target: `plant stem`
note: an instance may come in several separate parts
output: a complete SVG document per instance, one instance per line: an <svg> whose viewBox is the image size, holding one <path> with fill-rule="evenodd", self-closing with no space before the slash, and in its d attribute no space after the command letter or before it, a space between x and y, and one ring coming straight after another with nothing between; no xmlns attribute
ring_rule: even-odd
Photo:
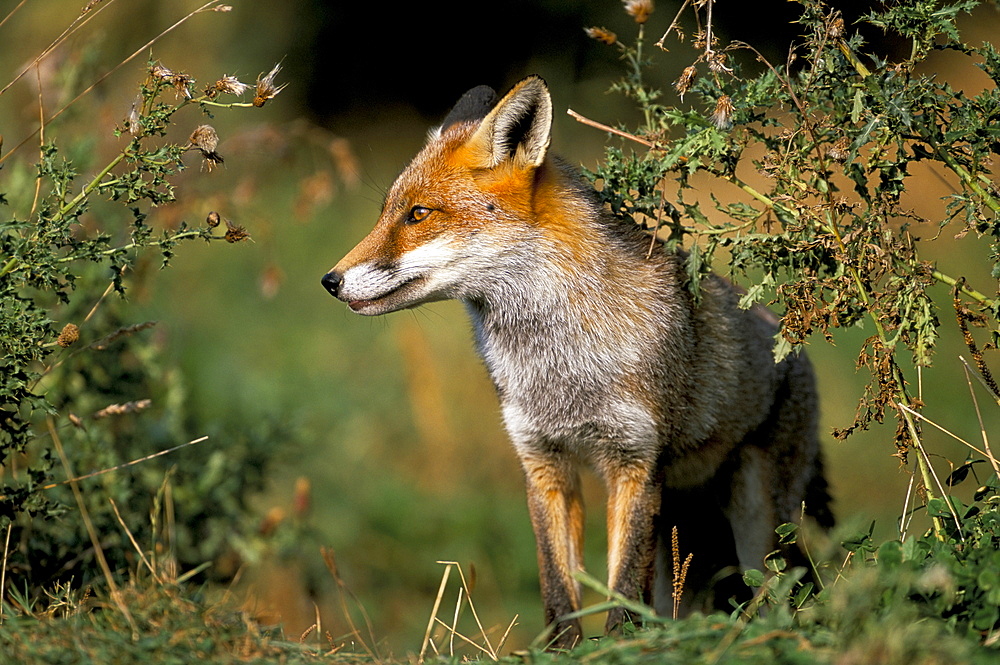
<svg viewBox="0 0 1000 665"><path fill-rule="evenodd" d="M116 166L124 159L127 151L122 151L93 179L83 189L75 198L61 208L53 218L53 221L60 221L71 211L85 201L88 196L96 189L100 186L102 179Z"/></svg>
<svg viewBox="0 0 1000 665"><path fill-rule="evenodd" d="M992 308L996 306L996 301L988 297L977 290L967 287L963 282L959 288L960 292L984 305ZM931 276L936 280L952 287L957 287L960 281L935 269L931 272Z"/></svg>
<svg viewBox="0 0 1000 665"><path fill-rule="evenodd" d="M158 247L162 246L166 240L170 242L192 238L203 237L209 240L215 239L216 240L223 239L225 236L217 236L207 232L203 229L192 229L192 230L181 232L162 240L155 240L141 244L134 242L121 246L101 251L97 255L104 256L109 256L119 252L128 251L141 246ZM76 256L68 256L57 259L57 263L64 263L74 261L80 258Z"/></svg>

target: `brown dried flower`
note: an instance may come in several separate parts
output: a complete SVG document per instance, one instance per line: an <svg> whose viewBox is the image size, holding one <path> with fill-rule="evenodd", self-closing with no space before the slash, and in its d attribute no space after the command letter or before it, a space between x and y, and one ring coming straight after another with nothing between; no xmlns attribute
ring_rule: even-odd
<svg viewBox="0 0 1000 665"><path fill-rule="evenodd" d="M276 75L281 71L281 64L277 63L274 67L266 76L259 74L256 84L255 96L252 103L257 107L262 107L267 101L275 96L282 91L287 84L276 86L274 82Z"/></svg>
<svg viewBox="0 0 1000 665"><path fill-rule="evenodd" d="M65 348L70 346L79 340L79 327L72 323L68 323L63 328L57 339L57 344L61 347Z"/></svg>
<svg viewBox="0 0 1000 665"><path fill-rule="evenodd" d="M684 95L688 92L696 79L698 74L697 69L694 65L692 65L685 68L678 79L673 83L682 101Z"/></svg>
<svg viewBox="0 0 1000 665"><path fill-rule="evenodd" d="M227 242L232 243L236 243L250 238L250 235L244 227L234 224L228 220L226 222L227 230L224 237Z"/></svg>
<svg viewBox="0 0 1000 665"><path fill-rule="evenodd" d="M713 124L720 130L726 130L732 127L732 115L734 108L731 99L728 95L721 95L718 99L714 110L710 117Z"/></svg>
<svg viewBox="0 0 1000 665"><path fill-rule="evenodd" d="M832 39L839 39L843 37L845 33L845 24L843 19L840 15L832 17L827 27L827 36Z"/></svg>
<svg viewBox="0 0 1000 665"><path fill-rule="evenodd" d="M155 79L165 82L170 82L174 76L174 72L159 63L153 64L150 69L150 75Z"/></svg>
<svg viewBox="0 0 1000 665"><path fill-rule="evenodd" d="M709 68L712 72L717 74L726 73L730 73L734 70L726 66L727 56L723 52L712 51L708 57L708 62Z"/></svg>
<svg viewBox="0 0 1000 665"><path fill-rule="evenodd" d="M144 399L142 400L134 401L123 404L112 404L94 413L93 418L98 419L107 417L127 414L141 411L151 406L151 399Z"/></svg>
<svg viewBox="0 0 1000 665"><path fill-rule="evenodd" d="M845 162L850 153L851 141L846 137L840 137L827 151L827 156L832 160L836 162Z"/></svg>
<svg viewBox="0 0 1000 665"><path fill-rule="evenodd" d="M219 94L228 94L237 96L241 96L251 87L243 83L233 76L226 75L214 83L206 90L206 94L210 97L214 97Z"/></svg>
<svg viewBox="0 0 1000 665"><path fill-rule="evenodd" d="M141 96L137 96L136 100L132 103L129 114L126 118L125 123L126 130L133 136L138 134L141 130L139 108L142 102Z"/></svg>
<svg viewBox="0 0 1000 665"><path fill-rule="evenodd" d="M300 518L307 516L310 510L312 502L311 495L311 481L302 475L295 480L293 499L293 507L296 516Z"/></svg>
<svg viewBox="0 0 1000 665"><path fill-rule="evenodd" d="M633 17L636 23L641 24L645 23L654 10L653 0L623 0L624 9L629 16Z"/></svg>
<svg viewBox="0 0 1000 665"><path fill-rule="evenodd" d="M219 139L215 129L209 125L199 125L192 133L189 139L192 148L198 149L204 157L204 165L210 172L216 165L224 163L224 159L216 151Z"/></svg>
<svg viewBox="0 0 1000 665"><path fill-rule="evenodd" d="M617 35L613 32L602 27L594 27L584 28L586 35L591 38L609 45L614 45L617 41Z"/></svg>
<svg viewBox="0 0 1000 665"><path fill-rule="evenodd" d="M258 528L258 533L262 536L267 537L273 534L276 529L286 520L286 513L283 508L276 506L268 510L261 522Z"/></svg>

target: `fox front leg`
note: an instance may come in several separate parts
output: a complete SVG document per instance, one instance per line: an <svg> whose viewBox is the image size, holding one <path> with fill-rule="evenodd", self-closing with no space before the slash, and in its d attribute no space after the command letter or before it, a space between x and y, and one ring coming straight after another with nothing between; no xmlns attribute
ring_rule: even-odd
<svg viewBox="0 0 1000 665"><path fill-rule="evenodd" d="M608 586L612 591L630 599L650 604L652 598L656 545L657 540L656 525L660 509L661 489L653 465L625 464L603 469L608 491L607 526L608 532ZM608 634L618 634L629 618L625 608L618 607L609 611L605 629Z"/></svg>
<svg viewBox="0 0 1000 665"><path fill-rule="evenodd" d="M581 589L573 574L582 568L582 556L584 512L578 472L566 459L529 457L521 459L526 478L528 505L537 545L539 572L546 624L553 628L549 646L559 649L570 649L582 640L582 630L578 619L562 620L565 616L581 608Z"/></svg>

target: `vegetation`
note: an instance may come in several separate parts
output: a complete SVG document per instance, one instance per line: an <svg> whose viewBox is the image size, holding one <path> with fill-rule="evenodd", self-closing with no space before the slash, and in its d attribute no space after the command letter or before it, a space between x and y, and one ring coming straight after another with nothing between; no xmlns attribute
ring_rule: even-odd
<svg viewBox="0 0 1000 665"><path fill-rule="evenodd" d="M545 653L543 640L507 656L509 626L484 629L475 605L476 571L447 561L420 652L409 660L477 658L512 662L842 663L983 663L996 661L1000 640L1000 471L985 426L947 435L965 445L969 455L938 475L927 435L939 428L924 414L940 393L967 389L923 382L942 340L953 336L967 348L969 400L1000 404L986 356L1000 341L1000 195L990 163L1000 151L1000 56L992 44L964 44L956 20L977 5L976 0L925 0L887 5L862 20L904 51L878 50L823 0L800 0L803 42L781 63L770 63L750 44L721 42L713 30L713 1L687 2L656 44L649 44L652 2L631 0L624 5L638 29L634 42L597 27L588 32L620 55L627 74L612 88L637 104L639 125L612 127L578 115L581 121L613 135L602 163L589 174L613 211L651 230L651 246L685 250L692 293L711 268L748 285L744 305L767 301L783 318L775 356L793 353L816 335L844 345L845 331L863 330L856 362L869 376L854 419L837 429L842 439L894 418L894 445L870 455L894 454L915 466L897 537L880 542L872 529L843 528L832 539L786 524L779 535L804 547L815 569L810 577L775 557L745 577L758 596L730 613L673 620L619 597L644 624L622 637L594 639L570 654ZM43 119L38 133L0 156L0 245L0 663L81 661L220 662L382 662L394 660L327 549L318 557L325 584L336 590L345 629L326 629L321 618L301 636L269 628L225 587L238 567L224 562L311 548L307 484L296 489L294 525L263 544L283 517L256 518L250 504L299 434L289 420L259 415L207 420L189 384L161 355L155 323L136 318L125 297L150 287L192 242L249 242L249 232L220 207L205 208L197 223L156 221L178 197L177 179L197 161L205 179L224 165L213 115L256 110L281 92L280 67L264 67L254 86L214 74L207 86L148 54L156 39L131 56L148 59L131 112L123 111L114 153L100 154L86 135L54 135L48 124L78 101ZM948 52L974 63L993 84L975 95L955 88L925 70L928 57ZM693 62L671 77L683 103L673 106L652 83L656 56L665 48L684 49ZM953 189L933 215L915 209L908 197L930 170ZM958 237L993 268L986 280L963 259L938 248ZM487 501L467 507L488 523L505 509ZM104 6L90 2L62 40ZM45 52L13 80L36 75ZM387 499L374 521L402 509ZM187 17L227 9L211 1ZM585 578L595 597L608 595L596 580ZM697 26L688 40L680 26Z"/></svg>

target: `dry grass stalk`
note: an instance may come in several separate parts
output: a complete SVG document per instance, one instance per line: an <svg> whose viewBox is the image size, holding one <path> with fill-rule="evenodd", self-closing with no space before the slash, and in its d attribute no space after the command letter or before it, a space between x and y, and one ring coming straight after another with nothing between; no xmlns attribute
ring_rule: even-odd
<svg viewBox="0 0 1000 665"><path fill-rule="evenodd" d="M125 532L133 547L139 556L141 561L150 572L155 582L161 586L164 584L162 579L158 575L156 571L139 546L130 530L121 516L116 503L113 498L109 497L108 499L118 521Z"/></svg>
<svg viewBox="0 0 1000 665"><path fill-rule="evenodd" d="M94 552L109 588L110 594L122 614L132 629L133 639L137 639L139 634L138 627L127 606L123 600L122 595L115 581L103 551L99 537L91 519L78 484L74 481L70 482L71 487L89 537L94 548ZM46 421L55 448L66 473L69 478L75 477L51 417Z"/></svg>
<svg viewBox="0 0 1000 665"><path fill-rule="evenodd" d="M230 7L220 4L220 0L212 0L190 12L137 49L118 64L100 76L90 85L68 102L58 111L48 118L48 122L52 122L80 99L89 93L107 78L140 55L147 53L152 46L166 35L180 26L196 15L205 12L228 11ZM96 11L88 13L82 22L79 17L61 36L28 67L4 88L0 92L0 96L33 66L70 35L85 23L108 7L114 0L110 0L107 4L103 5ZM0 164L30 140L40 130L36 130L26 137L5 155L0 155Z"/></svg>
<svg viewBox="0 0 1000 665"><path fill-rule="evenodd" d="M6 574L10 537L13 524L12 520L8 525L7 533L5 537L5 542L2 562L0 562L0 626L3 622L3 599L6 587Z"/></svg>
<svg viewBox="0 0 1000 665"><path fill-rule="evenodd" d="M94 413L92 417L97 419L140 412L150 407L151 403L151 399L144 399L120 404L112 404L105 407Z"/></svg>
<svg viewBox="0 0 1000 665"><path fill-rule="evenodd" d="M449 642L448 657L455 657L454 644L456 638L472 646L495 661L499 660L499 654L516 622L518 617L514 617L508 625L495 648L492 643L479 617L471 597L471 589L474 584L474 569L470 571L473 577L473 585L466 577L460 563L453 561L437 561L445 567L428 623L417 662L422 664L429 648L436 655L442 655L434 641L432 635L434 625L438 624L447 631ZM451 572L452 568L457 569L461 582L452 621L450 625L437 617ZM459 632L457 626L463 605L466 598L482 639L481 644Z"/></svg>
<svg viewBox="0 0 1000 665"><path fill-rule="evenodd" d="M382 658L378 654L376 648L377 643L369 616L358 598L350 589L340 575L332 548L326 547L321 547L321 555L328 570L337 584L342 612L350 628L351 636L358 641L367 653L375 660L381 662ZM347 605L347 596L358 606L365 622L369 637L371 641L371 647L367 644L354 622Z"/></svg>
<svg viewBox="0 0 1000 665"><path fill-rule="evenodd" d="M67 484L71 484L100 475L132 466L175 451L185 447L197 444L207 440L208 436L203 436L183 444L148 455L144 457L140 458L108 468L85 474L81 476L72 477L66 480L46 485L41 488L43 491ZM0 495L0 499L6 499L7 495Z"/></svg>
<svg viewBox="0 0 1000 665"><path fill-rule="evenodd" d="M687 576L691 562L693 558L693 553L688 554L681 563L678 532L677 526L673 526L671 536L671 546L673 566L672 597L672 617L676 620L679 616L682 598Z"/></svg>
<svg viewBox="0 0 1000 665"><path fill-rule="evenodd" d="M437 615L451 571L451 566L446 566L444 571L442 577L425 633L421 648L418 657L418 663L423 663L428 646L432 646L437 656L438 652L431 639L431 635Z"/></svg>
<svg viewBox="0 0 1000 665"><path fill-rule="evenodd" d="M971 380L972 374L968 364L964 358L960 358L963 364L967 383L980 427L980 431L983 442L983 456L988 460L998 477L1000 477L1000 466L990 447L987 433L980 409ZM977 376L990 391L995 400L998 394L985 381L985 376Z"/></svg>

